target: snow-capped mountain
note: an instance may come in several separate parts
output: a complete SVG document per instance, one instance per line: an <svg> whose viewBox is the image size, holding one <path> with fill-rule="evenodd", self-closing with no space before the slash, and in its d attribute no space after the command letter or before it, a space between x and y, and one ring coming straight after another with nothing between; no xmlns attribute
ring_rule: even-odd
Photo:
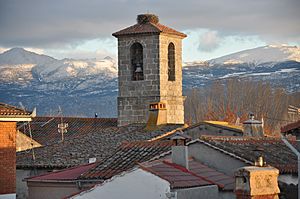
<svg viewBox="0 0 300 199"><path fill-rule="evenodd" d="M16 66L28 64L34 65L43 63L44 64L50 63L54 61L56 61L57 60L49 56L44 55L40 55L36 53L28 51L22 48L13 48L9 50L4 52L5 53L0 54L0 67L11 66Z"/></svg>
<svg viewBox="0 0 300 199"><path fill-rule="evenodd" d="M189 62L184 62L182 67L199 66L203 66L205 67L218 65L222 65L227 66L225 65L245 64L249 64L253 66L258 65L264 63L274 63L288 61L295 61L300 62L300 47L295 46L281 45L268 45L251 49L245 50L227 55L213 59L209 60L204 60Z"/></svg>
<svg viewBox="0 0 300 199"><path fill-rule="evenodd" d="M117 73L117 69L115 61L111 59L96 60L96 59L79 60L73 59L64 59L48 64L39 64L33 68L32 72L36 74L40 81L45 81L49 82L67 78L77 78L84 77L92 75L101 74L108 76L115 77Z"/></svg>
<svg viewBox="0 0 300 199"><path fill-rule="evenodd" d="M49 114L57 114L58 106L62 107L65 115L80 116L88 116L93 117L96 111L100 117L115 117L117 112L117 103L116 99L118 90L117 77L117 65L115 60L110 57L106 57L100 60L96 59L65 59L59 60L45 55L41 55L18 48L14 48L1 54L0 55L0 101L3 102L16 105L20 102L29 109L37 106L38 114L42 115ZM287 91L291 92L300 91L300 52L299 47L287 46L282 45L280 46L266 46L243 51L207 61L190 62L186 63L183 69L183 91L197 87L204 87L212 82L216 80L223 81L229 78L236 78L249 80L270 82L274 86L284 87Z"/></svg>
<svg viewBox="0 0 300 199"><path fill-rule="evenodd" d="M107 76L115 77L117 74L117 68L115 60L109 57L105 57L105 58L101 60L93 59L83 59L79 60L73 59L68 59L58 60L49 56L44 55L40 55L20 48L14 48L1 54L0 55L0 81L10 82L21 83L32 81L36 78L41 82L51 82L60 80L68 78L77 78L100 74Z"/></svg>
<svg viewBox="0 0 300 199"><path fill-rule="evenodd" d="M224 65L233 64L237 64L250 63L259 64L269 62L295 61L300 62L300 48L296 46L278 45L267 45L269 46L265 46L247 50L242 51L210 60L207 62L211 65L220 64L226 64Z"/></svg>

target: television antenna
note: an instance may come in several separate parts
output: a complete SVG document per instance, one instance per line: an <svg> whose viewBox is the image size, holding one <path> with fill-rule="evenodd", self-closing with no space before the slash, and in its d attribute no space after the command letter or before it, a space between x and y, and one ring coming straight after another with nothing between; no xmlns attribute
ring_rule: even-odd
<svg viewBox="0 0 300 199"><path fill-rule="evenodd" d="M30 145L31 145L30 149L32 157L34 170L34 173L37 174L36 168L35 165L36 158L34 148L33 138L31 128L30 121L27 121L29 122L23 124L21 127L23 126L24 128L24 132L26 132L26 129L25 129L27 125L29 134L31 140L30 141ZM26 111L25 106L21 103L23 102L19 102L19 104L22 110L25 111ZM33 111L36 111L36 109L35 107Z"/></svg>
<svg viewBox="0 0 300 199"><path fill-rule="evenodd" d="M67 133L68 123L64 123L63 120L63 113L61 108L59 105L59 113L61 117L60 116L61 120L61 122L62 123L58 124L58 132L61 133L61 142L65 141L64 140L64 134Z"/></svg>

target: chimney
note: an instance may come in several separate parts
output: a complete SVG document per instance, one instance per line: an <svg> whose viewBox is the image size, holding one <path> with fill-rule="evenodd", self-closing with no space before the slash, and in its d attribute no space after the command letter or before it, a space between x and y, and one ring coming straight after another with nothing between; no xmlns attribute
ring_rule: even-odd
<svg viewBox="0 0 300 199"><path fill-rule="evenodd" d="M244 136L249 136L260 137L264 137L263 126L262 122L254 119L254 115L253 113L249 113L249 119L243 122Z"/></svg>
<svg viewBox="0 0 300 199"><path fill-rule="evenodd" d="M264 160L260 156L257 162L256 160L256 166L251 166L239 168L235 173L235 187L236 199L252 199L261 198L278 199L279 197L278 195L280 192L278 185L278 180L279 170L273 167L267 166L263 166Z"/></svg>
<svg viewBox="0 0 300 199"><path fill-rule="evenodd" d="M162 102L157 102L155 103L150 103L149 110L149 114L147 123L146 128L148 130L152 130L157 129L157 126L165 124L167 124L167 113L166 104Z"/></svg>
<svg viewBox="0 0 300 199"><path fill-rule="evenodd" d="M173 141L172 152L171 159L172 157L172 162L176 164L184 167L187 169L189 169L188 155L188 148L186 145L187 140L191 139L190 138L190 137L181 133L177 132L171 139Z"/></svg>

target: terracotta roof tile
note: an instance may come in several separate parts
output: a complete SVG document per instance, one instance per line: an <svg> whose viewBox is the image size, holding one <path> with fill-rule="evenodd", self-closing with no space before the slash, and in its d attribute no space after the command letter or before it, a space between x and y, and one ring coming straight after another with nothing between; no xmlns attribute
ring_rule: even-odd
<svg viewBox="0 0 300 199"><path fill-rule="evenodd" d="M88 163L89 158L97 158L97 161L102 161L106 158L112 156L119 145L123 142L127 142L147 140L160 136L179 127L181 125L167 125L155 131L148 131L144 130L145 126L132 124L124 127L115 127L101 128L96 131L84 134L84 136L73 136L63 142L59 142L34 149L35 155L35 160L34 162L30 151L18 152L17 155L17 168L31 168L35 167L46 168L64 168L78 165ZM53 128L57 128L55 125Z"/></svg>
<svg viewBox="0 0 300 199"><path fill-rule="evenodd" d="M234 188L235 180L232 176L228 176L223 173L209 167L195 160L191 160L189 163L189 169L194 173L202 177L203 178L208 180L219 186L222 190L233 190Z"/></svg>
<svg viewBox="0 0 300 199"><path fill-rule="evenodd" d="M96 166L96 163L91 163L89 164L81 165L74 167L57 171L52 172L40 175L27 178L25 179L28 181L64 181L75 180L83 173L92 168Z"/></svg>
<svg viewBox="0 0 300 199"><path fill-rule="evenodd" d="M30 116L31 114L31 113L25 110L18 108L17 107L2 103L0 103L0 117L3 116Z"/></svg>
<svg viewBox="0 0 300 199"><path fill-rule="evenodd" d="M279 169L281 173L297 173L297 156L285 145L281 139L277 138L268 138L246 137L241 137L219 136L202 136L199 141L200 142L221 152L245 162L248 164L253 164L261 154L264 158L267 164L275 167ZM291 144L295 144L294 142Z"/></svg>
<svg viewBox="0 0 300 199"><path fill-rule="evenodd" d="M216 127L222 129L230 131L237 133L237 135L243 135L243 132L242 127L237 126L228 124L227 122L215 121L203 121L205 122L200 122L192 125L188 127L183 130L184 132L188 132L190 130L196 129L203 125L207 125ZM212 133L208 131L201 134L206 135L208 135ZM215 135L219 135L221 134L217 131L215 131L214 133Z"/></svg>
<svg viewBox="0 0 300 199"><path fill-rule="evenodd" d="M157 160L140 164L141 168L158 176L166 180L171 184L171 188L175 189L186 188L209 185L217 185L220 189L225 190L233 190L234 184L234 178L226 175L213 169L212 169L201 163L193 159L189 161L189 170L179 165L174 164L168 160Z"/></svg>
<svg viewBox="0 0 300 199"><path fill-rule="evenodd" d="M35 117L30 124L31 134L32 134L32 138L38 142L43 145L47 145L56 143L60 142L62 138L61 133L58 132L58 124L60 124L62 119L64 123L68 123L67 131L64 135L64 140L72 139L79 136L84 136L90 133L96 132L100 132L104 129L113 127L117 127L117 118L89 118L67 117ZM28 136L30 136L29 130L28 126L23 124L19 124L18 129L22 132Z"/></svg>
<svg viewBox="0 0 300 199"><path fill-rule="evenodd" d="M100 179L105 180L124 171L128 170L134 167L138 163L144 162L149 160L161 154L170 150L172 145L172 141L156 141L152 142L146 141L138 141L136 142L124 143L119 147L117 149L113 154L113 155L105 159L94 168L88 171L80 177L83 179Z"/></svg>
<svg viewBox="0 0 300 199"><path fill-rule="evenodd" d="M112 35L116 37L127 35L142 34L158 34L163 33L175 35L182 37L186 37L187 35L184 34L166 26L159 23L152 23L148 22L150 23L136 24L129 27L114 33Z"/></svg>

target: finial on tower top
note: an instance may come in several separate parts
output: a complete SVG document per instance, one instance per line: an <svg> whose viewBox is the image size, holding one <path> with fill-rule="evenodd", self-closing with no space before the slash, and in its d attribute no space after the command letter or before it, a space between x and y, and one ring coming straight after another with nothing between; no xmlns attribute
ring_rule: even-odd
<svg viewBox="0 0 300 199"><path fill-rule="evenodd" d="M157 16L153 14L141 14L137 16L137 23L139 24L152 23L156 24L160 21L159 20L158 16Z"/></svg>

